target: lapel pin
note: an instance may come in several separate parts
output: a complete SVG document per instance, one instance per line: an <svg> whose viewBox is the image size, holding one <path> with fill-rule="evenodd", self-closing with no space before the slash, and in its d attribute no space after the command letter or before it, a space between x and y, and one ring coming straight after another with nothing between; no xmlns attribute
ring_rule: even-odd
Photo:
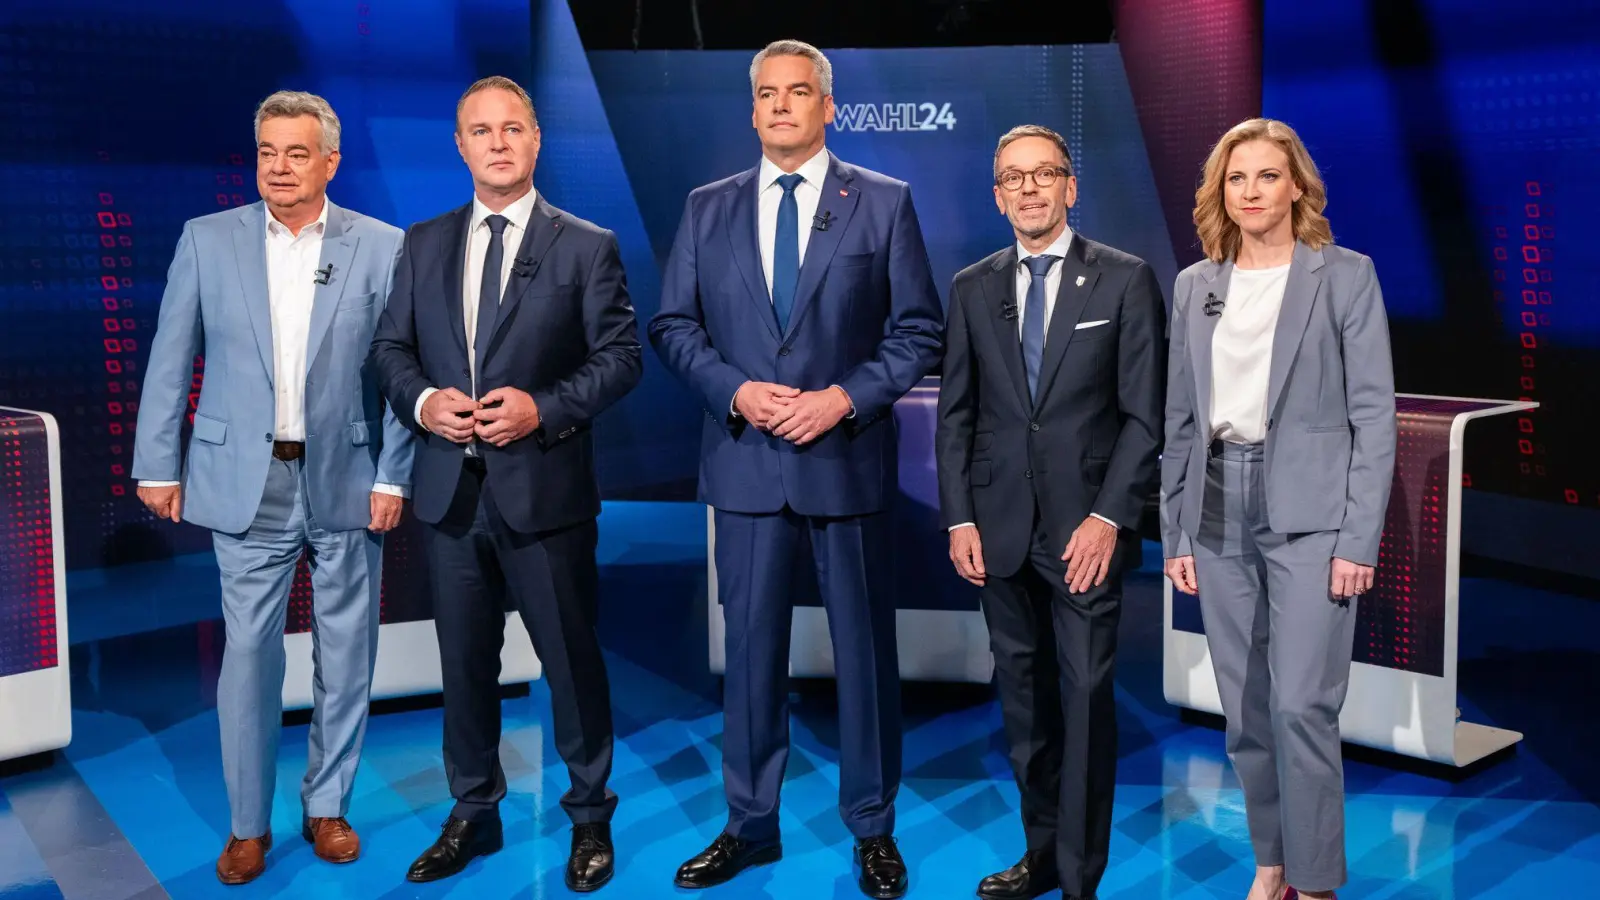
<svg viewBox="0 0 1600 900"><path fill-rule="evenodd" d="M1084 285L1086 279L1084 275L1079 275L1076 279L1076 286L1080 287Z"/></svg>
<svg viewBox="0 0 1600 900"><path fill-rule="evenodd" d="M841 197L848 197L848 191L845 189L840 189L839 193Z"/></svg>

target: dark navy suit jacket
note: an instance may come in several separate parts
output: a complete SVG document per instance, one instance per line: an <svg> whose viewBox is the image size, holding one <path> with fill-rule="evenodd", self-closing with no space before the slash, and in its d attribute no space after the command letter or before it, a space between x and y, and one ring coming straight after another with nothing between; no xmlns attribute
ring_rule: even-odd
<svg viewBox="0 0 1600 900"><path fill-rule="evenodd" d="M936 438L942 513L946 527L970 521L979 527L988 574L1007 578L1022 566L1034 541L1036 512L1053 548L1065 548L1074 530L1093 512L1114 521L1132 543L1123 565L1138 566L1139 544L1132 537L1155 482L1162 435L1164 301L1150 266L1137 258L1074 233L1069 246L1043 352L1036 399L1029 396L1016 313L1017 252L1015 243L956 274L951 291L949 341L943 367Z"/></svg>
<svg viewBox="0 0 1600 900"><path fill-rule="evenodd" d="M530 393L538 408L542 424L533 435L500 448L478 441L496 507L510 528L523 533L551 530L595 518L601 510L590 435L593 420L635 386L641 375L641 347L616 240L611 232L553 207L538 197L478 371L478 396L505 385ZM421 436L416 446L413 492L415 514L426 523L439 523L450 507L463 466L463 447L424 430L414 417L417 400L428 387L454 387L471 396L463 307L463 270L472 204L409 228L388 304L373 340L370 358L398 418Z"/></svg>
<svg viewBox="0 0 1600 900"><path fill-rule="evenodd" d="M664 275L660 310L649 325L650 339L664 363L697 393L705 407L700 474L700 500L720 510L751 514L774 513L787 506L800 515L834 517L882 512L896 489L898 472L892 405L939 363L944 318L907 184L842 162L831 155L816 214L829 225L811 234L800 271L788 332L779 331L758 249L758 167L692 191ZM854 416L804 448L763 432L730 413L736 389L749 380L779 383L806 391L840 385L854 403Z"/></svg>

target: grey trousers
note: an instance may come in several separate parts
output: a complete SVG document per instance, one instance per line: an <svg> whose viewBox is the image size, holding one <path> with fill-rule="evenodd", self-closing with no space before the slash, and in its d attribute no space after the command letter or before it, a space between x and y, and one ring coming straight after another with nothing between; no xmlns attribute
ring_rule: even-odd
<svg viewBox="0 0 1600 900"><path fill-rule="evenodd" d="M1244 792L1250 834L1258 866L1284 866L1287 882L1300 890L1323 891L1341 887L1347 879L1344 827L1344 799L1339 716L1346 696L1356 620L1355 603L1330 598L1330 568L1336 533L1277 534L1267 527L1263 445L1215 444L1207 464L1200 530L1193 544L1201 608L1226 723L1226 748Z"/></svg>
<svg viewBox="0 0 1600 900"><path fill-rule="evenodd" d="M377 648L382 538L363 529L333 533L319 527L309 512L300 463L273 460L257 517L245 534L213 534L221 577L226 641L217 694L224 776L230 801L232 834L243 839L268 833L276 781L286 659L284 640L286 615L297 562L303 549L309 552L313 599L313 712L309 731L308 764L300 792L305 815L328 818L347 815L366 727L371 679Z"/></svg>

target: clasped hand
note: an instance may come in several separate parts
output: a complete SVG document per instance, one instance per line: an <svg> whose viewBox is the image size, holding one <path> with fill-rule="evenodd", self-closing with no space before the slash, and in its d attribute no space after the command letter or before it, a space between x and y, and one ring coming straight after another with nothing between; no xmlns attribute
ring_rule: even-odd
<svg viewBox="0 0 1600 900"><path fill-rule="evenodd" d="M541 421L537 405L529 394L516 388L504 387L490 391L477 401L455 388L440 389L428 397L422 408L422 425L430 432L458 444L467 444L475 438L500 448L527 437L539 428Z"/></svg>
<svg viewBox="0 0 1600 900"><path fill-rule="evenodd" d="M779 384L751 381L741 386L734 396L734 406L739 414L757 428L799 445L809 444L833 429L850 412L851 402L843 390L835 386L819 391L805 391Z"/></svg>

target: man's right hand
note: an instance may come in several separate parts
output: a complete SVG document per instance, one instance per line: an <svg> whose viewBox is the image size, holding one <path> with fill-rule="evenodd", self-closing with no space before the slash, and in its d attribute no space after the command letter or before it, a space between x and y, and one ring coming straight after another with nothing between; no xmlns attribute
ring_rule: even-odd
<svg viewBox="0 0 1600 900"><path fill-rule="evenodd" d="M742 385L737 391L734 398L734 407L741 416L762 431L768 431L770 418L801 394L798 389L772 383L750 381Z"/></svg>
<svg viewBox="0 0 1600 900"><path fill-rule="evenodd" d="M147 508L159 518L168 519L176 523L181 521L181 485L154 487L139 486L136 490L137 495Z"/></svg>
<svg viewBox="0 0 1600 900"><path fill-rule="evenodd" d="M458 444L467 444L473 439L475 422L472 414L481 407L479 402L454 388L442 388L429 395L422 405L421 418L423 427L432 433Z"/></svg>
<svg viewBox="0 0 1600 900"><path fill-rule="evenodd" d="M949 531L949 555L959 575L969 582L980 587L984 585L986 580L986 573L980 536L976 525L964 525Z"/></svg>
<svg viewBox="0 0 1600 900"><path fill-rule="evenodd" d="M1191 555L1167 559L1164 565L1165 573L1176 588L1185 593L1198 596L1198 584L1195 572L1194 557Z"/></svg>

